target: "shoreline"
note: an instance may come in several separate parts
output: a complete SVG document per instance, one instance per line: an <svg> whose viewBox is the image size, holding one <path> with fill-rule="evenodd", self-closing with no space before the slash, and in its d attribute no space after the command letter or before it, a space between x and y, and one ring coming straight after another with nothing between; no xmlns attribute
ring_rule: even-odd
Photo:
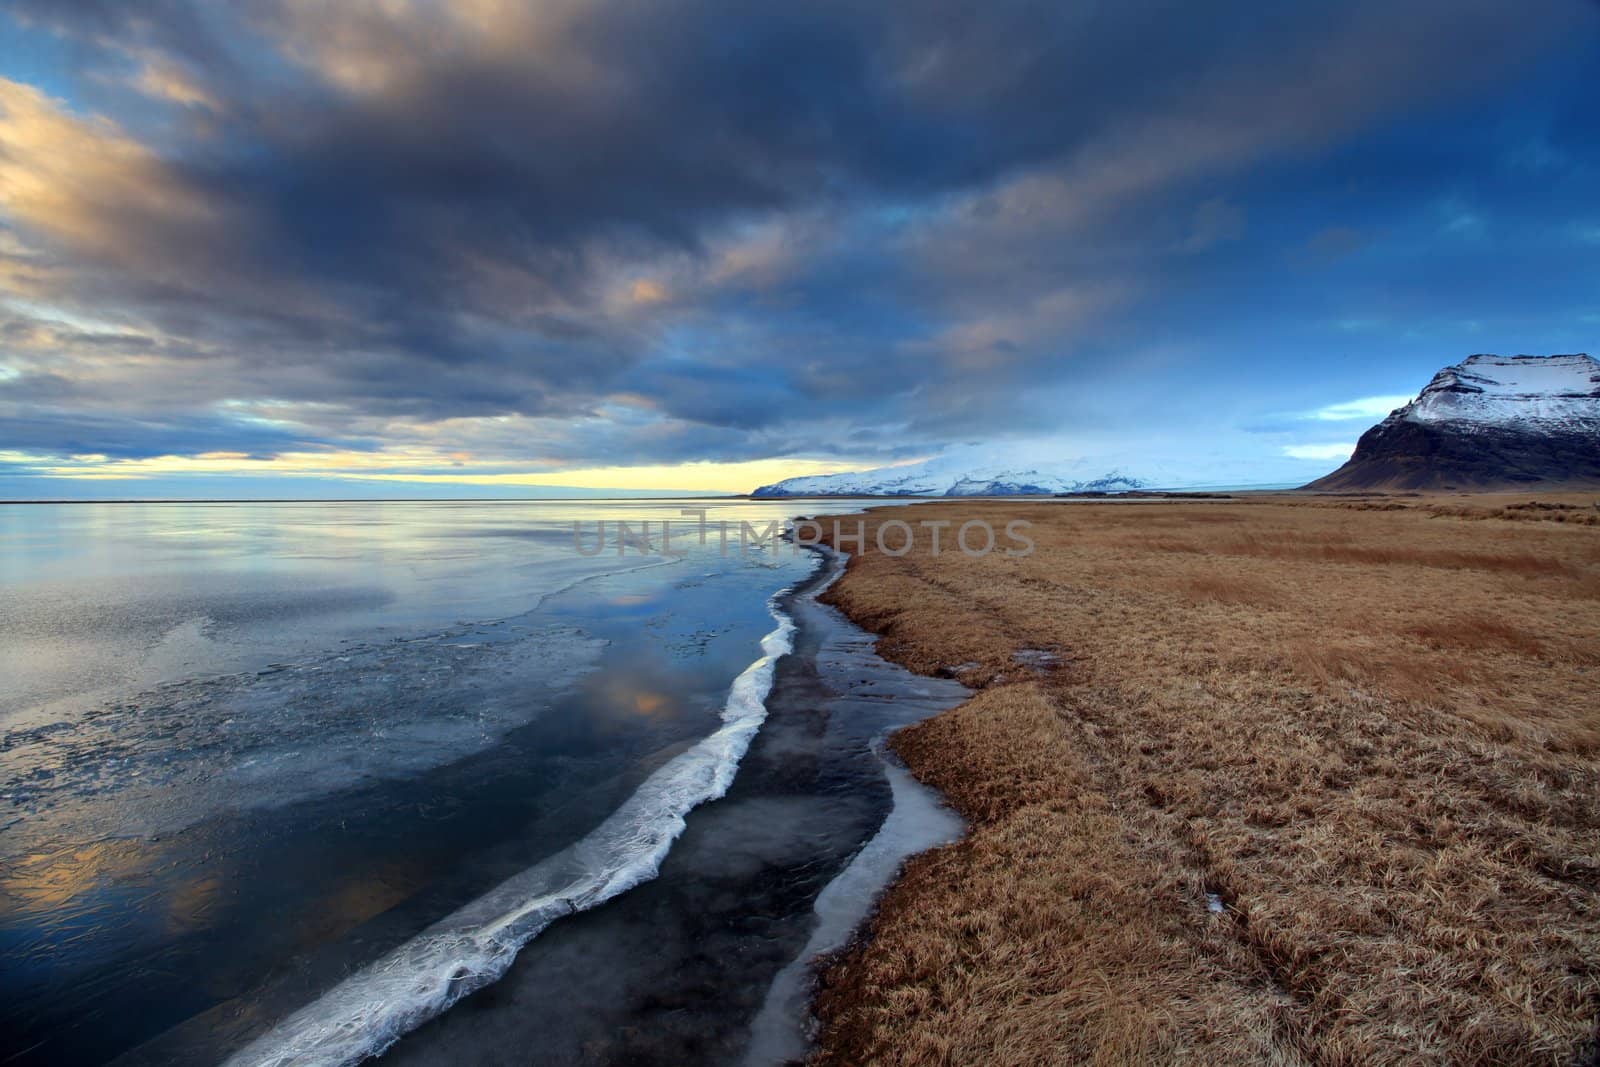
<svg viewBox="0 0 1600 1067"><path fill-rule="evenodd" d="M820 976L818 1064L1074 1061L1151 1062L1198 1056L1210 1062L1566 1063L1595 1056L1600 999L1600 925L1591 903L1600 886L1600 719L1588 700L1600 642L1600 538L1557 506L1463 507L1447 495L1374 506L1321 500L1152 503L1148 509L1052 508L1039 502L936 502L920 514L948 518L1025 514L1041 544L1038 558L1016 562L886 557L869 549L880 508L863 511L870 536L824 599L878 638L878 654L926 675L954 675L977 691L963 705L896 733L892 746L915 776L944 795L970 826L962 841L911 858L849 948Z"/></svg>
<svg viewBox="0 0 1600 1067"><path fill-rule="evenodd" d="M814 1051L815 1018L812 1012L820 972L832 958L849 949L907 859L960 838L966 827L938 791L916 779L893 752L893 738L902 726L886 730L869 745L890 787L890 806L878 828L821 891L810 908L818 921L802 949L773 977L760 1011L752 1023L750 1043L741 1061L747 1067L765 1067L802 1061ZM808 546L821 559L816 575L787 594L783 606L800 634L820 629L817 613L829 589L842 577L849 557L825 546ZM846 617L843 625L859 631ZM961 697L953 693L948 699L959 703ZM823 673L815 655L812 665Z"/></svg>
<svg viewBox="0 0 1600 1067"><path fill-rule="evenodd" d="M821 552L817 569L772 600L792 625L793 652L777 659L765 715L724 797L692 809L654 878L587 910L566 916L528 942L503 976L403 1038L382 1057L384 1063L502 1062L507 1049L538 1047L550 1062L784 1062L809 1029L808 997L788 998L773 982L787 971L809 993L810 951L823 912L850 914L854 861L889 842L880 835L905 787L927 793L908 778L898 786L869 742L885 730L954 705L966 691L953 682L922 679L874 655L872 637L814 599L834 574ZM765 1047L751 1047L752 1028L771 1001Z"/></svg>
<svg viewBox="0 0 1600 1067"><path fill-rule="evenodd" d="M724 797L755 734L762 726L778 660L793 652L794 622L783 606L793 590L783 590L768 599L767 607L777 626L760 639L761 654L735 678L724 701L719 728L671 758L644 781L601 824L571 845L504 881L354 973L226 1059L226 1067L261 1067L307 1061L348 1066L381 1055L406 1035L447 1012L462 999L499 981L528 944L559 919L582 913L655 878L694 809Z"/></svg>

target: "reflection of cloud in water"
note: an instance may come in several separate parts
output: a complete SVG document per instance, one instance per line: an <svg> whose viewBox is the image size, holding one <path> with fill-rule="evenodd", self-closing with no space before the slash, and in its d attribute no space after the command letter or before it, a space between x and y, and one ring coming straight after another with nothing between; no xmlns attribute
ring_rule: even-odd
<svg viewBox="0 0 1600 1067"><path fill-rule="evenodd" d="M145 835L175 831L222 812L276 807L381 780L408 777L482 750L535 717L595 664L602 644L577 629L511 622L459 627L417 638L347 646L341 651L249 674L194 680L158 688L71 722L12 732L0 757L0 775L10 779L9 799L23 817L8 830L0 855L51 840L63 824L84 835Z"/></svg>
<svg viewBox="0 0 1600 1067"><path fill-rule="evenodd" d="M8 864L0 875L0 894L23 913L60 909L106 885L125 880L139 872L143 864L142 850L138 842L113 840L96 842L24 856ZM83 902L79 908L91 906Z"/></svg>
<svg viewBox="0 0 1600 1067"><path fill-rule="evenodd" d="M649 692L639 692L634 695L634 709L644 715L656 714L668 705L670 698L665 694Z"/></svg>
<svg viewBox="0 0 1600 1067"><path fill-rule="evenodd" d="M369 870L360 875L344 879L300 912L304 922L295 939L307 949L340 934L394 907L409 896L419 873L397 866L387 869Z"/></svg>
<svg viewBox="0 0 1600 1067"><path fill-rule="evenodd" d="M211 874L182 880L167 889L167 935L178 935L210 925L226 885L221 877Z"/></svg>
<svg viewBox="0 0 1600 1067"><path fill-rule="evenodd" d="M90 938L97 930L162 922L160 916L146 917L127 906L154 895L147 854L140 841L108 840L28 855L0 866L0 928L7 932L7 956L12 965L54 969L65 964L63 948Z"/></svg>
<svg viewBox="0 0 1600 1067"><path fill-rule="evenodd" d="M669 674L648 665L642 665L632 670L609 669L579 684L592 713L591 726L600 735L637 730L639 719L675 719L684 714L686 707L681 688Z"/></svg>

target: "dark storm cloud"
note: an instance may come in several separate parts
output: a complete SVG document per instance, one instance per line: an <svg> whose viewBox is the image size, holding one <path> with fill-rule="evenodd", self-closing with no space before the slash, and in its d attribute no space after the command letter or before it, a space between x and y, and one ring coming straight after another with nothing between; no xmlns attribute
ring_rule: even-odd
<svg viewBox="0 0 1600 1067"><path fill-rule="evenodd" d="M5 445L8 450L45 455L95 455L118 459L141 459L172 455L195 455L224 451L264 460L284 451L301 451L331 447L335 442L268 426L250 425L218 417L167 416L151 422L124 416L90 413L77 410L67 413L18 414L5 420Z"/></svg>
<svg viewBox="0 0 1600 1067"><path fill-rule="evenodd" d="M257 448L382 444L382 424L513 416L572 421L525 454L595 463L789 454L805 423L832 418L831 438L890 455L914 446L881 428L908 425L924 446L955 435L1043 427L1073 410L1070 399L1019 408L1018 388L1052 388L1111 345L1102 323L1194 274L1260 258L1293 214L1275 202L1271 168L1310 165L1361 132L1430 116L1593 27L1589 11L1557 0L1517 9L1496 1L1281 5L951 3L754 5L743 2L481 4L111 3L104 0L23 0L17 17L74 43L78 76L71 104L11 91L0 108L18 134L0 158L16 174L56 165L53 185L0 203L24 249L0 248L0 270L26 301L110 324L62 329L0 357L28 372L0 379L8 447L143 456L216 450L231 431ZM1448 122L1392 144L1394 169L1414 190L1373 192L1413 207L1459 170ZM1365 221L1332 219L1293 235L1296 247L1356 256ZM309 404L282 440L219 409L220 403ZM1594 113L1571 107L1538 132L1552 158L1585 144ZM486 427L475 436L514 457L519 445ZM1509 180L1484 194L1505 202L1534 182ZM136 425L104 415L117 404L138 410Z"/></svg>

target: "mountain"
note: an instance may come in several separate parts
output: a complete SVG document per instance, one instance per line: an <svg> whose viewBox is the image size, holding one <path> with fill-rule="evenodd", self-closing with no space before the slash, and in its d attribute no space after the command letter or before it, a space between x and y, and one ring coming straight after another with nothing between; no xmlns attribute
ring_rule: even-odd
<svg viewBox="0 0 1600 1067"><path fill-rule="evenodd" d="M795 477L757 488L751 495L758 498L805 496L953 496L1046 495L1062 492L1093 491L1119 491L1148 488L1149 481L1114 470L1087 476L1066 469L1070 464L1055 465L1011 466L982 461L966 467L946 456L914 464L848 473Z"/></svg>
<svg viewBox="0 0 1600 1067"><path fill-rule="evenodd" d="M1584 354L1542 356L1476 355L1438 372L1415 400L1396 410L1363 434L1350 460L1336 471L1304 487L1311 490L1422 489L1492 490L1513 488L1600 485L1600 362Z"/></svg>
<svg viewBox="0 0 1600 1067"><path fill-rule="evenodd" d="M1187 463L1180 473L1163 464L1138 461L1137 465L1094 457L1040 460L1040 445L1029 445L972 445L957 447L943 455L916 463L845 473L795 477L757 488L751 495L758 498L809 496L912 496L945 497L1036 495L1073 492L1119 492L1133 490L1237 486L1249 482L1251 472L1236 462Z"/></svg>

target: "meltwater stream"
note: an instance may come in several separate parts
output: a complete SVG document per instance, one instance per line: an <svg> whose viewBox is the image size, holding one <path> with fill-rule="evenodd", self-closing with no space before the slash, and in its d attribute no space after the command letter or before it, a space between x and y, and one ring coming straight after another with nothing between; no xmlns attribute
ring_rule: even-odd
<svg viewBox="0 0 1600 1067"><path fill-rule="evenodd" d="M949 817L889 778L874 745L887 729L955 702L960 687L910 676L872 657L868 638L814 601L816 557L782 548L727 557L712 543L684 559L581 557L570 551L570 517L677 517L679 502L575 505L233 505L221 512L189 506L108 505L0 517L0 660L0 1060L21 1063L351 1063L391 1045L387 1062L518 1062L531 1046L552 1062L731 1062L748 1054L776 1059L803 1045L804 957L851 928L914 834L895 830L923 808L922 843L952 832ZM722 513L765 523L783 506L739 503Z"/></svg>

